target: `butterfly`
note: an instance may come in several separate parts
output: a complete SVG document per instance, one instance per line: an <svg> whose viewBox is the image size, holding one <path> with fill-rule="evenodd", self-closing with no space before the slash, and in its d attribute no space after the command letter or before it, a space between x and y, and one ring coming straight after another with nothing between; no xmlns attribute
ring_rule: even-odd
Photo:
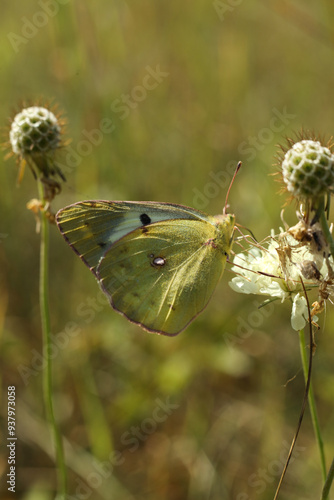
<svg viewBox="0 0 334 500"><path fill-rule="evenodd" d="M228 214L213 217L191 208L174 204L153 202L105 201L79 201L58 211L56 218L59 230L67 242L94 274L100 286L110 300L111 306L131 321L148 331L171 336L178 334L204 309L222 275L233 243L234 231L234 215Z"/></svg>

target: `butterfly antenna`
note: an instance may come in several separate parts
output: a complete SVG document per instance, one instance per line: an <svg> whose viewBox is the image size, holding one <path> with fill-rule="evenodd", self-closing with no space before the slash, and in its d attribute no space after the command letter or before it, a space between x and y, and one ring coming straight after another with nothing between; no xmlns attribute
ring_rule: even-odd
<svg viewBox="0 0 334 500"><path fill-rule="evenodd" d="M258 241L255 236L253 232L250 229L243 225L239 224L235 224L238 228L243 237L245 237L239 228L241 227L242 228L247 230L250 234L250 235L257 244L258 242Z"/></svg>
<svg viewBox="0 0 334 500"><path fill-rule="evenodd" d="M241 167L242 163L240 160L238 163L234 174L228 189L225 201L225 205L223 210L223 214L225 215L227 210L227 206L229 194L234 181L237 174Z"/></svg>

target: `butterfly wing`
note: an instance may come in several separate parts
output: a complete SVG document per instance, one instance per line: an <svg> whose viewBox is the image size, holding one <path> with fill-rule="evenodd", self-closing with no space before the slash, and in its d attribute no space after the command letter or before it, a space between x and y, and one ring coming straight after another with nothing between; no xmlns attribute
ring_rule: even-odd
<svg viewBox="0 0 334 500"><path fill-rule="evenodd" d="M159 221L173 219L207 220L207 215L185 206L153 202L123 202L101 201L82 201L61 209L56 216L58 226L65 240L89 267L95 275L98 264L108 249L118 240L137 228Z"/></svg>
<svg viewBox="0 0 334 500"><path fill-rule="evenodd" d="M110 297L111 305L130 320L151 331L168 335L175 335L184 329L206 306L223 272L232 240L233 220L226 216L226 220L217 230L217 225L208 221L200 220L171 220L159 222L135 230L118 240L106 251L97 268L96 273L103 290Z"/></svg>

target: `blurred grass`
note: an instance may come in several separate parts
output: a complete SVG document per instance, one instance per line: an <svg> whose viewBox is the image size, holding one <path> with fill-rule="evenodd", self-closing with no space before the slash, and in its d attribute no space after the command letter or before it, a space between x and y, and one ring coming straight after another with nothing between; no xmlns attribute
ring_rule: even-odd
<svg viewBox="0 0 334 500"><path fill-rule="evenodd" d="M244 165L231 191L230 206L239 223L251 228L260 240L280 225L280 211L285 199L271 174L277 144L302 127L330 137L333 125L332 93L333 85L333 4L328 0L306 5L302 2L269 1L264 4L242 2L226 11L221 20L212 2L107 1L55 3L59 11L14 51L7 34L22 35L22 28L42 10L40 3L2 0L0 55L2 61L0 114L4 125L20 100L55 99L67 114L71 154L79 152L86 133L98 129L105 118L115 125L89 153L75 158L64 151L61 162L66 168L67 183L54 203L54 210L76 201L90 198L167 201L189 205L213 214L221 212L227 188L213 183L213 176L222 175L241 159ZM52 329L59 346L54 349L55 405L66 444L70 478L70 495L96 499L271 499L278 479L277 468L285 456L297 422L304 387L297 336L290 330L290 304L276 305L272 314L242 333L241 322L253 323L256 298L235 295L227 286L228 271L205 312L181 335L172 339L144 333L102 303L95 280L66 246L54 227L51 236L51 287ZM17 169L13 160L4 162L0 171L1 244L1 298L0 305L2 382L5 393L8 385L16 385L18 404L17 490L19 499L52 499L55 476L41 398L41 376L36 355L41 352L38 288L39 241L33 216L25 209L26 202L36 196L36 184L28 170L19 190L16 186ZM314 385L328 462L333 454L333 313L329 309L322 320L314 363ZM321 471L308 412L283 489L282 498L320 498ZM122 118L114 103L143 83L149 67L169 74ZM279 130L269 130L276 110L293 115ZM168 401L176 406L169 415L156 408ZM6 472L7 448L2 444L1 471ZM288 206L284 217L293 224L295 207ZM25 383L21 376L23 365L32 370ZM5 395L0 410L6 418ZM2 477L3 498L7 498L5 481ZM239 338L232 349L228 338ZM155 411L162 421L154 422Z"/></svg>

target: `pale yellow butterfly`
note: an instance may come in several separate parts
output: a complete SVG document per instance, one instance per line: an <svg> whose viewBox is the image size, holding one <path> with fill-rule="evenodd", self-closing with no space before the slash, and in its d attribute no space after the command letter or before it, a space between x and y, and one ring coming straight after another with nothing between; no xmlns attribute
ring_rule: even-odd
<svg viewBox="0 0 334 500"><path fill-rule="evenodd" d="M233 242L234 226L234 216L229 214L212 217L186 206L154 202L82 201L61 209L56 216L58 226L66 241L94 273L102 289L109 298L113 308L124 315L131 321L149 331L172 336L183 330L206 306L223 272Z"/></svg>

